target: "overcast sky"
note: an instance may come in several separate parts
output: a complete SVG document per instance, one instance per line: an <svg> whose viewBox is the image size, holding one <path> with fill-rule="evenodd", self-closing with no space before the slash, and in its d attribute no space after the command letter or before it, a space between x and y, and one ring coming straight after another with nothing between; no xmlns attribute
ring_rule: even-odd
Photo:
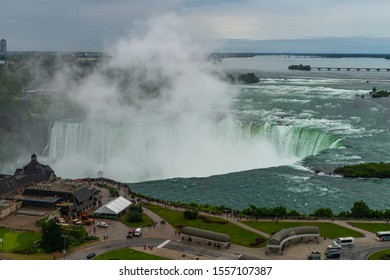
<svg viewBox="0 0 390 280"><path fill-rule="evenodd" d="M306 39L301 48L320 47L320 43L313 45L307 45L308 42L321 42L320 38L332 38L333 42L336 38L353 38L354 42L344 48L357 47L356 51L380 52L389 48L390 28L390 1L386 0L244 0L217 0L213 1L199 0L0 0L0 38L7 39L9 51L102 51L105 45L125 35L135 24L148 18L172 12L190 21L193 26L197 26L205 37L222 41L235 39L227 48L232 51L237 50L242 51L246 42L253 42L248 51L256 51L257 47L263 45L257 41L268 40L268 47L288 51L296 51L297 44L289 46L286 40ZM326 47L328 51L338 51L337 44ZM359 45L363 38L370 42L363 46ZM259 51L273 51L263 46Z"/></svg>

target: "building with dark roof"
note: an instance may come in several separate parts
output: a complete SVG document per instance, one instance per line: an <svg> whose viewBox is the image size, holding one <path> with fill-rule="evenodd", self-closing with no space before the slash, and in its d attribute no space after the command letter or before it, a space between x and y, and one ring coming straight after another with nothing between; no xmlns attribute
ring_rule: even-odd
<svg viewBox="0 0 390 280"><path fill-rule="evenodd" d="M44 165L38 162L37 157L37 156L34 152L31 156L31 161L21 169L17 169L15 172L14 176L26 177L30 177L30 179L36 181L34 182L41 181L51 181L57 178L56 177L56 176L53 169L48 165Z"/></svg>
<svg viewBox="0 0 390 280"><path fill-rule="evenodd" d="M53 169L50 168L50 166L39 163L37 159L37 156L34 152L31 156L30 162L22 168L18 168L13 175L4 175L4 174L0 176L0 195L3 195L24 187L36 182L52 181L57 178L55 174Z"/></svg>
<svg viewBox="0 0 390 280"><path fill-rule="evenodd" d="M100 200L99 192L96 188L87 186L88 184L76 182L72 180L58 180L56 181L39 183L26 187L21 195L14 196L15 198L23 202L23 206L45 208L60 208L62 215L76 216L92 207L97 206Z"/></svg>
<svg viewBox="0 0 390 280"><path fill-rule="evenodd" d="M57 178L53 169L49 166L38 163L37 156L34 152L31 156L30 162L21 168L16 169L14 175L0 175L0 196L7 196L8 199L21 202L24 207L31 207L51 209L60 209L63 215L76 216L92 207L98 206L101 199L99 195L99 191L95 187L91 187L85 182L70 180L65 180Z"/></svg>

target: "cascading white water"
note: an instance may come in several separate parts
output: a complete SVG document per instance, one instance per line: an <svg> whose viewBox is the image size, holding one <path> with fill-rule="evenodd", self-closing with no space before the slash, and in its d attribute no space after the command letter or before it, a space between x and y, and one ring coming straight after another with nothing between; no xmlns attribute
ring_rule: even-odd
<svg viewBox="0 0 390 280"><path fill-rule="evenodd" d="M99 171L103 171L103 175L125 181L136 181L176 177L206 176L231 172L289 164L307 156L315 154L324 149L337 147L339 140L333 136L313 129L282 126L258 125L252 125L244 127L238 122L224 120L215 125L194 122L189 126L189 122L136 122L128 124L55 122L51 130L50 139L49 156L52 160L56 170L68 177L96 176Z"/></svg>
<svg viewBox="0 0 390 280"><path fill-rule="evenodd" d="M303 158L308 156L317 154L325 149L340 147L342 140L330 134L312 128L287 126L264 124L265 125L251 124L249 127L252 135L262 135L267 139L273 143L274 147L276 147L278 154L288 157L291 156L295 156L299 158Z"/></svg>

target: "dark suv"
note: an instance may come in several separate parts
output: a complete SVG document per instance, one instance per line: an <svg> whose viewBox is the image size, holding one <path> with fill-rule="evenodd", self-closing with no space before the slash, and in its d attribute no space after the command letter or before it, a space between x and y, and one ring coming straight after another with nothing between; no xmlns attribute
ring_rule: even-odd
<svg viewBox="0 0 390 280"><path fill-rule="evenodd" d="M87 259L91 259L95 257L96 255L96 254L92 252L93 253L89 253L87 256Z"/></svg>
<svg viewBox="0 0 390 280"><path fill-rule="evenodd" d="M336 251L328 251L326 254L326 258L329 259L340 259L340 252Z"/></svg>

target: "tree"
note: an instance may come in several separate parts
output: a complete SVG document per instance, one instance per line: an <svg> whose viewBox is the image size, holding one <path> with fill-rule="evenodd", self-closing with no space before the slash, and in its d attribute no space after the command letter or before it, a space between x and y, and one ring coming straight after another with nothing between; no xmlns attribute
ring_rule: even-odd
<svg viewBox="0 0 390 280"><path fill-rule="evenodd" d="M53 220L50 220L42 225L42 237L41 246L45 251L49 253L51 252L60 251L67 248L69 244L65 242L59 242L59 241L64 239L64 229Z"/></svg>
<svg viewBox="0 0 390 280"><path fill-rule="evenodd" d="M371 216L371 211L367 204L362 200L361 200L354 203L352 208L351 209L351 216L354 218L367 218Z"/></svg>
<svg viewBox="0 0 390 280"><path fill-rule="evenodd" d="M141 205L131 205L128 210L127 219L128 222L133 223L138 223L143 221L143 214L142 216L143 210Z"/></svg>
<svg viewBox="0 0 390 280"><path fill-rule="evenodd" d="M198 211L194 210L185 210L183 213L184 219L187 220L195 220L198 216Z"/></svg>
<svg viewBox="0 0 390 280"><path fill-rule="evenodd" d="M292 210L288 212L287 215L289 217L299 217L301 216L301 212L300 214L299 212L295 210Z"/></svg>
<svg viewBox="0 0 390 280"><path fill-rule="evenodd" d="M287 211L286 207L282 206L278 206L270 209L270 213L271 217L283 218L284 217L287 215Z"/></svg>
<svg viewBox="0 0 390 280"><path fill-rule="evenodd" d="M326 218L330 218L334 217L334 214L331 208L317 208L312 214L312 216L317 217Z"/></svg>

